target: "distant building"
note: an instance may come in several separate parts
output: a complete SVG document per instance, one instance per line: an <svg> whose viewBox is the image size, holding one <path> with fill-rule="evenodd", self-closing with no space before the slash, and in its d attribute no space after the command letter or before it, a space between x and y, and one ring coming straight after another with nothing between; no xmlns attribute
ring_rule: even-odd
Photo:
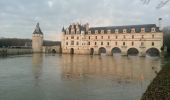
<svg viewBox="0 0 170 100"><path fill-rule="evenodd" d="M153 56L159 56L161 52L161 48L163 45L163 33L161 30L161 26L157 27L156 24L133 25L116 26L102 27L89 27L89 24L82 25L78 23L77 24L73 24L68 27L65 30L63 27L62 32L63 36L62 41L62 51L63 53L76 54L90 54L92 55L97 54L101 54L112 55L117 53L121 53L123 55L135 55L144 56L147 54ZM162 26L161 21L163 19L159 19L160 26L161 24Z"/></svg>
<svg viewBox="0 0 170 100"><path fill-rule="evenodd" d="M32 35L32 47L33 53L60 53L61 52L61 48L60 44L54 43L56 42L52 42L44 41L43 37L43 33L40 28L39 23L37 23L36 27Z"/></svg>

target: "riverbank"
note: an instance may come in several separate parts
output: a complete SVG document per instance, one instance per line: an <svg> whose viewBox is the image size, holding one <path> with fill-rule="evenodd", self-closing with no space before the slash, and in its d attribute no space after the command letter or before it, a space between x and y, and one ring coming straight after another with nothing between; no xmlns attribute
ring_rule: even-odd
<svg viewBox="0 0 170 100"><path fill-rule="evenodd" d="M21 48L23 49L19 48L0 48L0 56L14 55L27 54L31 54L32 53L32 49L30 48Z"/></svg>
<svg viewBox="0 0 170 100"><path fill-rule="evenodd" d="M141 99L142 100L170 100L170 62L168 62L168 63L164 65L162 69L158 74L157 76L148 87L148 88L144 94L143 95Z"/></svg>

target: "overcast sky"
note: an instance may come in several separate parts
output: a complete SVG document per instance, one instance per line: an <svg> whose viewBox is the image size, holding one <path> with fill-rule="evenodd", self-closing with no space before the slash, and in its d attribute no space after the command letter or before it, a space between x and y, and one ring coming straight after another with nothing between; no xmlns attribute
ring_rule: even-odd
<svg viewBox="0 0 170 100"><path fill-rule="evenodd" d="M170 26L170 1L165 6L160 9L156 9L156 6L159 4L160 0L150 0L150 3L145 5L139 0L0 0L0 37L21 38L31 38L35 27L38 21L42 30L45 36L45 40L60 40L60 36L62 27L65 27L74 22L79 22L83 24L88 22L91 27L98 26L107 26L120 25L143 24L157 24L157 18L162 17L164 22L164 26Z"/></svg>

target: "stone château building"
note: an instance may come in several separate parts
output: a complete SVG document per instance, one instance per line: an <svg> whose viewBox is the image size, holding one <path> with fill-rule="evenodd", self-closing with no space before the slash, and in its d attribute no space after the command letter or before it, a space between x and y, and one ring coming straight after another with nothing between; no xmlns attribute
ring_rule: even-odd
<svg viewBox="0 0 170 100"><path fill-rule="evenodd" d="M143 56L148 55L155 56L159 56L161 52L161 49L163 45L163 33L161 30L161 18L159 18L159 22L160 26L158 27L154 24L133 25L116 26L102 27L89 27L89 24L82 25L78 23L77 24L73 24L66 28L67 29L62 28L62 36L63 34L62 41L62 53L79 54L90 54L92 55L97 54L101 54L112 55L116 53L120 53L123 55L136 55Z"/></svg>

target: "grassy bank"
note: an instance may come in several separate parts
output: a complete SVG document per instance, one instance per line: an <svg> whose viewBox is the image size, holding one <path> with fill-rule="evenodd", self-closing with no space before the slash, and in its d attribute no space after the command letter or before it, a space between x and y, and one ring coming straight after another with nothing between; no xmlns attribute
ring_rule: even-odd
<svg viewBox="0 0 170 100"><path fill-rule="evenodd" d="M143 95L141 99L142 100L170 100L170 60L168 60L169 62L163 66L161 71L160 71L156 77L148 87L148 88L144 94Z"/></svg>

